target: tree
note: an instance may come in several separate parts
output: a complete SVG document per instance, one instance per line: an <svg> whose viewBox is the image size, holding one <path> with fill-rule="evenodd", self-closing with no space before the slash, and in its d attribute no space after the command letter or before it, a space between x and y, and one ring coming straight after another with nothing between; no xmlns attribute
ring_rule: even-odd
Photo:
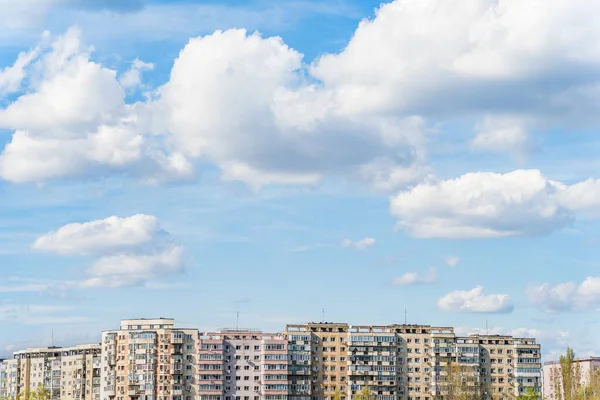
<svg viewBox="0 0 600 400"><path fill-rule="evenodd" d="M373 396L372 397L370 389L368 386L364 386L359 393L354 396L354 400L371 400Z"/></svg>
<svg viewBox="0 0 600 400"><path fill-rule="evenodd" d="M567 347L565 354L560 356L558 365L557 363L552 370L552 378L554 389L555 389L556 399L569 400L577 400L585 398L585 390L582 385L582 377L580 365L576 362L574 350Z"/></svg>
<svg viewBox="0 0 600 400"><path fill-rule="evenodd" d="M525 393L518 397L517 400L538 400L539 396L537 392L531 387L529 387L525 392Z"/></svg>
<svg viewBox="0 0 600 400"><path fill-rule="evenodd" d="M336 388L334 395L334 400L341 400L341 393L339 389L340 388Z"/></svg>
<svg viewBox="0 0 600 400"><path fill-rule="evenodd" d="M600 368L596 367L597 366L592 365L589 372L587 383L583 389L583 393L581 397L586 400L600 400Z"/></svg>
<svg viewBox="0 0 600 400"><path fill-rule="evenodd" d="M449 361L445 370L446 374L443 379L442 393L443 393L441 397L445 400L480 400L482 397L482 390L478 372L474 367L462 365L456 362Z"/></svg>
<svg viewBox="0 0 600 400"><path fill-rule="evenodd" d="M24 393L19 393L17 396L16 400L48 400L49 398L49 391L43 386L38 386L35 390L31 391L29 391L29 390Z"/></svg>

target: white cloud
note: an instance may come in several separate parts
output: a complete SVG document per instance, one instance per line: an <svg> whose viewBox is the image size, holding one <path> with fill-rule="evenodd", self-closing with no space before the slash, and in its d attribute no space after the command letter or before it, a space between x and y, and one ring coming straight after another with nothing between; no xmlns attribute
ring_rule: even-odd
<svg viewBox="0 0 600 400"><path fill-rule="evenodd" d="M600 277L595 277L589 276L582 283L566 282L553 285L546 283L539 286L530 286L527 290L527 294L533 303L547 312L583 311L591 309L600 309Z"/></svg>
<svg viewBox="0 0 600 400"><path fill-rule="evenodd" d="M256 34L249 35L243 30L230 30L192 39L181 52L172 69L170 81L159 89L159 98L155 104L166 116L167 130L171 133L176 149L187 157L207 160L220 167L224 178L240 180L256 186L275 183L304 184L317 182L327 175L339 175L360 180L375 180L380 187L403 185L421 177L424 160L423 122L421 118L408 116L404 118L392 119L377 114L363 115L343 113L332 102L330 93L322 87L308 82L303 75L302 55L285 45L280 38L263 38Z"/></svg>
<svg viewBox="0 0 600 400"><path fill-rule="evenodd" d="M191 166L181 154L169 151L153 137L145 134L138 124L138 110L133 106L124 104L125 92L116 79L116 73L90 60L91 48L82 46L81 35L79 29L70 29L65 35L54 40L49 51L37 51L21 66L36 65L29 69L27 90L5 108L0 110L0 128L14 130L13 136L0 156L0 177L13 182L44 181L55 179L97 177L113 174L129 175L145 181L190 179L193 174ZM12 77L11 82L24 79Z"/></svg>
<svg viewBox="0 0 600 400"><path fill-rule="evenodd" d="M264 38L241 29L222 31L191 39L176 58L168 82L155 90L155 97L145 102L125 104L125 86L138 84L137 69L119 82L114 71L90 60L90 49L83 46L74 29L53 44L53 50L41 57L41 74L19 99L0 112L2 127L16 132L0 158L0 177L16 182L95 177L119 174L147 181L192 179L195 164L209 163L218 166L224 179L243 181L257 188L267 184L313 184L329 177L357 180L387 191L416 184L431 173L427 165L426 139L430 120L446 127L456 121L474 125L480 134L473 142L474 148L524 152L531 143L525 132L531 129L589 126L598 122L600 49L589 45L589 37L600 36L600 28L593 17L600 6L585 0L461 1L424 0L411 2L398 0L382 5L373 21L362 21L343 52L327 54L307 66L302 55L277 38ZM456 229L447 235L504 235L521 234L507 229Z"/></svg>
<svg viewBox="0 0 600 400"><path fill-rule="evenodd" d="M437 282L437 271L435 268L431 268L423 274L421 274L414 272L408 272L399 277L395 278L392 282L392 285L397 286L407 286L414 285L431 284Z"/></svg>
<svg viewBox="0 0 600 400"><path fill-rule="evenodd" d="M183 271L182 247L177 246L173 246L160 253L148 255L126 255L122 254L111 256L101 258L95 262L88 272L90 277L84 281L79 283L79 287L118 287L129 286L152 285L151 280L157 277L163 277L179 273Z"/></svg>
<svg viewBox="0 0 600 400"><path fill-rule="evenodd" d="M147 63L142 61L136 58L132 63L131 67L120 76L119 82L123 88L129 89L133 89L142 86L142 80L141 75L143 71L150 71L154 69L154 65L151 63Z"/></svg>
<svg viewBox="0 0 600 400"><path fill-rule="evenodd" d="M313 74L333 88L334 103L346 112L382 111L411 112L447 120L467 117L476 119L483 114L493 119L509 115L514 119L526 119L531 127L546 127L549 123L564 127L598 121L597 106L576 108L588 96L597 99L598 73L588 73L600 66L600 47L589 44L588 37L600 36L600 28L593 17L600 9L600 5L584 0L531 0L498 2L490 0L447 1L441 0L407 1L397 0L381 6L375 19L361 22L346 48L339 54L327 54L313 66ZM501 139L505 150L524 145L525 133L504 129L504 134L487 132L487 141L484 136L475 141L483 145ZM559 34L566 31L577 32L570 35Z"/></svg>
<svg viewBox="0 0 600 400"><path fill-rule="evenodd" d="M32 245L33 249L53 252L64 255L92 255L97 257L90 268L85 271L86 278L81 281L71 281L49 284L45 286L46 291L61 293L73 288L148 286L154 284L154 279L164 279L183 272L183 248L175 244L170 234L160 227L155 216L138 214L133 216L121 218L113 216L105 219L82 223L71 223L38 238Z"/></svg>
<svg viewBox="0 0 600 400"><path fill-rule="evenodd" d="M150 215L139 214L122 218L114 216L105 219L82 223L71 223L38 238L32 246L35 250L49 251L67 255L72 254L109 254L129 250L136 250L148 245L154 246L170 239L169 234L159 226L156 217Z"/></svg>
<svg viewBox="0 0 600 400"><path fill-rule="evenodd" d="M21 52L13 65L0 69L0 98L1 98L9 94L15 93L22 89L22 83L26 76L26 69L38 56L40 52L40 47L37 47L27 52ZM0 9L2 6L0 2Z"/></svg>
<svg viewBox="0 0 600 400"><path fill-rule="evenodd" d="M438 308L442 311L452 312L454 311L476 313L508 313L513 311L514 307L509 296L505 294L484 294L484 290L483 286L478 286L465 292L460 290L451 292L438 300Z"/></svg>
<svg viewBox="0 0 600 400"><path fill-rule="evenodd" d="M580 214L585 217L594 218L600 217L600 180L596 179L589 179L564 188L566 189L559 194L558 199L560 204L569 209Z"/></svg>
<svg viewBox="0 0 600 400"><path fill-rule="evenodd" d="M385 191L417 182L427 173L424 134L426 124L422 118L408 115L399 118L371 113L367 115L348 114L336 109L327 90L307 80L301 54L288 47L278 38L263 38L257 34L248 35L245 30L231 30L191 39L175 61L169 81L156 90L156 97L144 103L124 104L125 88L137 85L139 72L150 67L138 61L118 82L115 72L90 60L90 49L82 46L79 30L71 29L62 37L55 40L51 51L41 56L42 73L28 91L0 112L1 128L14 130L13 138L0 157L0 176L15 182L40 181L70 178L84 178L120 174L151 181L189 179L193 177L193 162L209 162L221 168L223 179L243 181L257 188L266 184L313 184L328 176L338 176L367 183ZM27 118L35 108L37 118ZM59 92L61 101L56 101Z"/></svg>
<svg viewBox="0 0 600 400"><path fill-rule="evenodd" d="M499 237L544 234L567 226L574 218L575 208L572 203L563 199L564 193L568 193L572 188L546 178L537 170L518 170L505 174L478 172L465 174L459 178L432 183L425 183L400 193L391 199L391 213L399 219L398 224L414 236L421 237L441 237L454 238L477 237Z"/></svg>
<svg viewBox="0 0 600 400"><path fill-rule="evenodd" d="M455 267L459 264L460 260L460 258L455 256L451 256L446 259L446 264L450 267Z"/></svg>
<svg viewBox="0 0 600 400"><path fill-rule="evenodd" d="M366 237L356 241L353 241L349 239L347 239L342 242L342 246L345 247L353 248L360 251L368 249L374 246L376 242L377 241L373 238L369 237Z"/></svg>
<svg viewBox="0 0 600 400"><path fill-rule="evenodd" d="M503 152L512 153L516 158L523 159L536 148L528 133L527 128L522 120L502 117L488 117L476 127L477 133L476 137L471 142L471 146L474 150L494 152Z"/></svg>

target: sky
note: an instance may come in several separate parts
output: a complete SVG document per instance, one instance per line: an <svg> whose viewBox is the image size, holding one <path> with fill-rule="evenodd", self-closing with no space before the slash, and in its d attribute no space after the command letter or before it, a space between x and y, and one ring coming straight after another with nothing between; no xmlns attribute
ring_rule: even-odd
<svg viewBox="0 0 600 400"><path fill-rule="evenodd" d="M0 0L0 357L25 347L97 342L101 330L117 328L120 318L172 316L180 326L211 330L236 326L281 332L286 324L322 320L366 325L408 323L455 327L458 333L496 333L538 338L548 361L571 345L579 355L598 355L600 291L600 134L600 27L595 20L600 3L583 0L400 0L384 2L361 0L202 1Z"/></svg>

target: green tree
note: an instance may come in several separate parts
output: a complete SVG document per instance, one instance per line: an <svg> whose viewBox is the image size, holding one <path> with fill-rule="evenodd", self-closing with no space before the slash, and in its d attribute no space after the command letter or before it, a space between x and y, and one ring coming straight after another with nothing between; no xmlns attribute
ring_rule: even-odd
<svg viewBox="0 0 600 400"><path fill-rule="evenodd" d="M373 396L372 397L370 389L368 386L364 386L359 393L354 396L353 399L356 400L372 400Z"/></svg>
<svg viewBox="0 0 600 400"><path fill-rule="evenodd" d="M445 374L442 379L441 394L439 397L445 400L480 400L482 397L482 388L476 368L470 366L462 365L454 361L449 360L445 369Z"/></svg>
<svg viewBox="0 0 600 400"><path fill-rule="evenodd" d="M564 400L579 400L585 398L585 389L582 385L582 375L580 365L576 360L574 351L570 348L567 348L565 354L561 355L559 359L559 363L555 365L552 371L552 379L555 390L556 398Z"/></svg>
<svg viewBox="0 0 600 400"><path fill-rule="evenodd" d="M582 389L584 393L580 397L586 400L600 400L600 368L593 366L590 369L586 386Z"/></svg>
<svg viewBox="0 0 600 400"><path fill-rule="evenodd" d="M339 389L340 388L336 388L335 392L334 393L334 400L341 400L341 393Z"/></svg>
<svg viewBox="0 0 600 400"><path fill-rule="evenodd" d="M537 392L531 387L529 387L525 392L525 393L518 397L517 400L538 400L539 396Z"/></svg>
<svg viewBox="0 0 600 400"><path fill-rule="evenodd" d="M38 386L35 390L31 391L27 391L24 393L19 393L17 396L16 400L45 400L49 399L49 391L43 386Z"/></svg>

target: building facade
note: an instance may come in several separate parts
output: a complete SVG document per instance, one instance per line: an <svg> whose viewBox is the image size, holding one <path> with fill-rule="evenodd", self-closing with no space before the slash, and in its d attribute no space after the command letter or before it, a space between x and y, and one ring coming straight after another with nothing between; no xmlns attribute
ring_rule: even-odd
<svg viewBox="0 0 600 400"><path fill-rule="evenodd" d="M379 326L321 322L287 325L282 333L272 334L248 329L222 330L217 332L201 333L196 329L177 328L172 318L122 320L119 329L102 332L101 344L61 348L56 347L24 350L14 353L14 358L0 363L0 397L12 399L42 387L48 391L52 400L332 400L350 400L367 388L373 400L445 400L459 384L462 390L472 390L481 400L509 400L524 394L530 387L541 396L542 382L541 348L534 339L494 335L457 336L453 328L402 324Z"/></svg>
<svg viewBox="0 0 600 400"><path fill-rule="evenodd" d="M543 393L544 399L551 400L563 400L558 398L556 384L561 385L560 378L558 381L554 378L560 375L561 366L558 362L554 361L550 362L544 363L543 368ZM578 365L581 376L581 384L586 386L589 382L590 376L592 372L597 372L600 368L600 357L591 357L587 358L576 359L575 361Z"/></svg>
<svg viewBox="0 0 600 400"><path fill-rule="evenodd" d="M15 352L12 359L1 361L0 366L0 397L8 399L14 399L21 395L25 396L41 388L47 391L49 400L99 400L100 352L100 345L81 345L76 347L66 348L55 347L39 348L32 348Z"/></svg>
<svg viewBox="0 0 600 400"><path fill-rule="evenodd" d="M18 382L18 360L14 359L8 359L0 362L0 398L9 399L15 399L17 395L19 387Z"/></svg>
<svg viewBox="0 0 600 400"><path fill-rule="evenodd" d="M305 398L333 400L337 393L342 400L350 399L367 387L376 400L425 400L442 399L448 395L452 383L449 376L454 368L460 376L456 380L465 382L485 400L507 400L523 394L530 387L541 396L542 388L541 359L541 349L534 339L492 335L473 335L466 337L457 336L452 327L435 327L423 325L356 326L334 323L310 323L298 325L288 325L284 333L289 341L290 354L294 353L293 347L299 339L311 345L309 374L301 376L304 382L311 382L311 394Z"/></svg>
<svg viewBox="0 0 600 400"><path fill-rule="evenodd" d="M121 321L120 329L102 332L101 386L100 391L100 400L192 400L196 398L196 388L194 384L197 374L197 354L198 330L175 328L173 319L159 318L157 319L133 319Z"/></svg>
<svg viewBox="0 0 600 400"><path fill-rule="evenodd" d="M203 334L199 337L198 371L198 400L286 400L289 388L288 381L288 370L289 360L287 340L281 335L264 333L257 331L235 329Z"/></svg>

